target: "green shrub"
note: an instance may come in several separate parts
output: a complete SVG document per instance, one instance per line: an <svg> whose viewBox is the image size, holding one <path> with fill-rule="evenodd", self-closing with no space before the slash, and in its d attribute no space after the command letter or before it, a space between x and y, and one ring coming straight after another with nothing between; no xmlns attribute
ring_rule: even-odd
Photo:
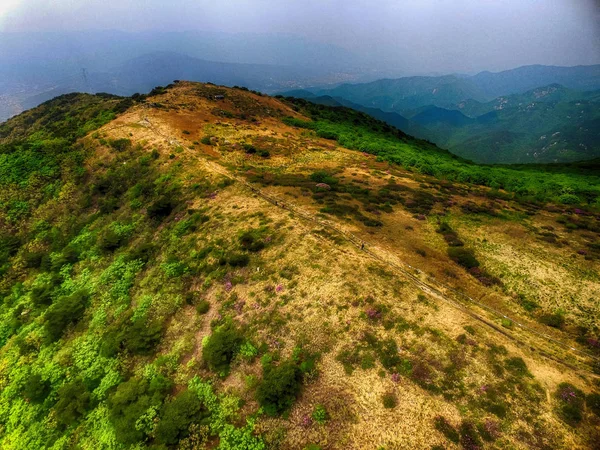
<svg viewBox="0 0 600 450"><path fill-rule="evenodd" d="M594 413L596 415L600 417L600 393L590 393L586 398L586 404L590 411Z"/></svg>
<svg viewBox="0 0 600 450"><path fill-rule="evenodd" d="M37 374L31 374L26 380L22 392L24 397L32 403L42 403L46 398L49 394L51 390L51 384L49 380L42 379L41 375Z"/></svg>
<svg viewBox="0 0 600 450"><path fill-rule="evenodd" d="M392 409L396 407L398 402L397 399L396 395L393 393L384 393L382 397L382 401L384 408L388 409Z"/></svg>
<svg viewBox="0 0 600 450"><path fill-rule="evenodd" d="M523 359L519 357L513 357L505 360L505 367L510 373L519 377L526 376L530 376L527 366Z"/></svg>
<svg viewBox="0 0 600 450"><path fill-rule="evenodd" d="M250 341L246 341L240 348L239 352L241 356L248 360L253 360L258 354L258 350Z"/></svg>
<svg viewBox="0 0 600 450"><path fill-rule="evenodd" d="M481 448L483 444L479 436L476 427L472 423L467 421L463 421L460 428L460 441L462 445L465 450L477 450Z"/></svg>
<svg viewBox="0 0 600 450"><path fill-rule="evenodd" d="M250 260L249 256L243 253L235 253L228 256L227 259L228 264L232 266L233 267L244 267L248 265Z"/></svg>
<svg viewBox="0 0 600 450"><path fill-rule="evenodd" d="M203 136L200 141L202 144L207 145L213 145L211 138L211 136Z"/></svg>
<svg viewBox="0 0 600 450"><path fill-rule="evenodd" d="M123 239L112 229L110 228L101 233L98 239L98 245L101 250L108 252L113 251L119 248L123 243Z"/></svg>
<svg viewBox="0 0 600 450"><path fill-rule="evenodd" d="M36 252L26 252L23 254L23 258L26 268L40 268L45 258L47 258L47 253L42 251L38 251Z"/></svg>
<svg viewBox="0 0 600 450"><path fill-rule="evenodd" d="M79 420L84 416L91 405L91 397L84 384L80 380L76 380L63 385L57 392L58 399L54 407L55 415L57 422L64 428L75 426Z"/></svg>
<svg viewBox="0 0 600 450"><path fill-rule="evenodd" d="M229 321L216 329L208 339L203 348L203 357L210 369L224 376L229 373L230 363L238 352L244 340L240 331L233 322Z"/></svg>
<svg viewBox="0 0 600 450"><path fill-rule="evenodd" d="M53 260L51 266L53 270L60 270L64 265L69 264L74 264L79 261L80 253L79 248L75 245L67 245L62 251L60 255Z"/></svg>
<svg viewBox="0 0 600 450"><path fill-rule="evenodd" d="M168 445L175 445L181 439L189 436L189 428L192 423L198 423L207 425L210 422L207 420L210 415L208 411L200 401L197 394L190 390L186 390L179 394L172 400L164 404L160 411L160 419L155 429L156 440L160 443Z"/></svg>
<svg viewBox="0 0 600 450"><path fill-rule="evenodd" d="M480 263L476 258L473 251L469 249L462 247L449 247L447 251L449 257L458 264L467 269L473 269L471 268L479 267Z"/></svg>
<svg viewBox="0 0 600 450"><path fill-rule="evenodd" d="M263 249L265 246L264 242L259 237L257 230L250 230L242 233L239 238L239 241L243 248L251 252L257 252Z"/></svg>
<svg viewBox="0 0 600 450"><path fill-rule="evenodd" d="M169 216L175 207L175 202L169 197L165 196L161 196L147 208L147 213L150 218L154 219L161 220Z"/></svg>
<svg viewBox="0 0 600 450"><path fill-rule="evenodd" d="M572 426L577 425L583 418L583 409L585 397L583 392L571 384L567 383L560 383L554 395L558 403L558 414L565 422Z"/></svg>
<svg viewBox="0 0 600 450"><path fill-rule="evenodd" d="M437 416L435 419L435 428L439 431L449 440L454 443L458 444L459 440L460 440L460 436L457 430L442 416Z"/></svg>
<svg viewBox="0 0 600 450"><path fill-rule="evenodd" d="M266 365L263 369L263 378L258 386L256 395L259 403L267 414L273 416L278 415L288 410L293 404L300 391L302 378L300 369L292 361L286 361L277 366L270 364Z"/></svg>
<svg viewBox="0 0 600 450"><path fill-rule="evenodd" d="M548 326L559 329L563 327L565 322L564 315L560 312L549 314L545 314L539 317L540 322Z"/></svg>
<svg viewBox="0 0 600 450"><path fill-rule="evenodd" d="M150 354L159 343L163 332L163 325L157 320L149 320L145 318L140 318L136 320L125 329L122 335L122 340L125 348L129 351L135 354Z"/></svg>
<svg viewBox="0 0 600 450"><path fill-rule="evenodd" d="M328 418L328 414L324 406L319 404L320 405L316 405L311 415L312 419L317 423L321 425L325 423Z"/></svg>
<svg viewBox="0 0 600 450"><path fill-rule="evenodd" d="M32 302L35 306L49 306L52 302L52 296L54 289L54 285L51 283L45 283L33 286L30 293L30 298Z"/></svg>
<svg viewBox="0 0 600 450"><path fill-rule="evenodd" d="M252 144L244 143L243 145L244 149L247 154L253 154L257 152L257 150Z"/></svg>
<svg viewBox="0 0 600 450"><path fill-rule="evenodd" d="M153 243L144 242L138 245L134 245L129 252L127 259L131 261L135 260L139 260L143 262L143 263L147 263L150 259L156 252L156 247Z"/></svg>
<svg viewBox="0 0 600 450"><path fill-rule="evenodd" d="M204 300L200 300L196 306L196 310L198 314L203 315L207 313L209 311L210 307L210 303L206 300L202 299Z"/></svg>
<svg viewBox="0 0 600 450"><path fill-rule="evenodd" d="M9 258L15 255L18 251L21 245L21 240L16 236L11 235L7 234L2 234L4 235L0 235L0 265L8 262Z"/></svg>
<svg viewBox="0 0 600 450"><path fill-rule="evenodd" d="M55 342L60 338L68 326L77 322L83 317L89 297L86 291L81 290L74 293L69 296L59 298L47 311L45 315L45 322L44 327L46 334L46 340L49 342Z"/></svg>
<svg viewBox="0 0 600 450"><path fill-rule="evenodd" d="M112 140L109 142L111 147L116 151L118 152L122 152L131 149L131 141L128 139L119 139L115 140Z"/></svg>
<svg viewBox="0 0 600 450"><path fill-rule="evenodd" d="M156 382L152 383L145 379L132 378L120 384L108 399L109 417L115 429L117 439L123 444L132 445L142 440L148 432L152 430L152 417L148 418L150 422L143 427L140 418L150 411L156 411L161 406L167 390L171 386L165 378L158 377Z"/></svg>

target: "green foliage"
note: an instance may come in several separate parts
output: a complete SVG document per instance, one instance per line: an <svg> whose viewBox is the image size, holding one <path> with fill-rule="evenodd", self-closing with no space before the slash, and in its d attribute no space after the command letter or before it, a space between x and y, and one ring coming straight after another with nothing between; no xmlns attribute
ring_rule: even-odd
<svg viewBox="0 0 600 450"><path fill-rule="evenodd" d="M250 260L249 256L247 254L241 253L233 253L226 258L227 263L233 267L244 267L248 265Z"/></svg>
<svg viewBox="0 0 600 450"><path fill-rule="evenodd" d="M157 220L162 220L171 214L176 205L173 199L168 196L164 195L153 202L147 209L147 213L150 218Z"/></svg>
<svg viewBox="0 0 600 450"><path fill-rule="evenodd" d="M265 443L258 437L254 436L255 417L248 418L245 426L240 427L234 426L231 422L235 419L237 410L239 409L239 400L234 397L226 396L217 397L213 391L211 384L203 381L196 377L189 382L189 390L195 392L201 402L207 409L210 414L210 418L209 427L211 432L219 437L219 450L238 450L242 449L253 450L265 450Z"/></svg>
<svg viewBox="0 0 600 450"><path fill-rule="evenodd" d="M114 150L118 152L122 152L130 149L131 147L131 141L128 139L118 139L116 140L112 140L110 141L110 145Z"/></svg>
<svg viewBox="0 0 600 450"><path fill-rule="evenodd" d="M442 416L435 417L435 428L439 431L450 441L454 443L459 444L460 436L457 430Z"/></svg>
<svg viewBox="0 0 600 450"><path fill-rule="evenodd" d="M239 241L243 248L251 252L258 252L264 248L265 244L261 237L259 230L249 230L240 234Z"/></svg>
<svg viewBox="0 0 600 450"><path fill-rule="evenodd" d="M582 391L571 384L567 383L560 383L554 395L555 398L558 404L558 414L565 422L572 426L577 425L583 418L583 411L585 396Z"/></svg>
<svg viewBox="0 0 600 450"><path fill-rule="evenodd" d="M263 378L257 388L256 396L259 403L267 414L273 416L281 414L290 408L295 400L301 389L302 378L300 369L291 361L286 361L276 366L270 363L263 368Z"/></svg>
<svg viewBox="0 0 600 450"><path fill-rule="evenodd" d="M189 434L189 428L192 423L203 423L203 419L208 417L209 413L199 399L196 393L190 390L185 390L177 395L174 399L164 404L160 411L160 419L156 425L155 434L156 440L167 445L174 445Z"/></svg>
<svg viewBox="0 0 600 450"><path fill-rule="evenodd" d="M207 313L209 311L210 307L210 303L206 300L202 299L204 300L200 300L196 306L196 310L198 314L203 315Z"/></svg>
<svg viewBox="0 0 600 450"><path fill-rule="evenodd" d="M324 406L319 404L315 406L311 415L312 419L317 423L321 425L325 423L328 418L328 414Z"/></svg>
<svg viewBox="0 0 600 450"><path fill-rule="evenodd" d="M586 398L586 404L588 409L596 415L600 417L600 393L590 393Z"/></svg>
<svg viewBox="0 0 600 450"><path fill-rule="evenodd" d="M60 338L68 326L79 321L83 317L89 297L86 291L80 290L68 296L64 296L57 299L55 303L48 309L45 315L45 322L44 327L46 334L46 338L47 342L55 342Z"/></svg>
<svg viewBox="0 0 600 450"><path fill-rule="evenodd" d="M384 408L388 409L392 409L396 407L398 403L397 396L393 393L384 393L382 397L382 401Z"/></svg>
<svg viewBox="0 0 600 450"><path fill-rule="evenodd" d="M549 326L555 328L559 328L559 329L563 327L565 321L563 313L559 311L551 314L545 314L541 315L539 319L541 323Z"/></svg>
<svg viewBox="0 0 600 450"><path fill-rule="evenodd" d="M152 420L161 406L167 390L170 386L166 380L160 380L152 383L145 379L132 378L120 384L108 399L109 413L110 420L115 428L117 438L120 442L130 445L140 441L153 429ZM151 419L149 424L144 418Z"/></svg>
<svg viewBox="0 0 600 450"><path fill-rule="evenodd" d="M149 320L145 318L139 318L129 325L123 333L122 336L122 340L125 348L131 352L137 354L148 354L155 349L162 336L163 330L163 325L157 320Z"/></svg>
<svg viewBox="0 0 600 450"><path fill-rule="evenodd" d="M57 395L58 399L54 407L55 416L58 423L65 428L75 426L80 419L84 416L91 404L91 397L84 384L79 380L74 380L63 385L58 391Z"/></svg>
<svg viewBox="0 0 600 450"><path fill-rule="evenodd" d="M250 341L246 341L240 348L239 353L241 356L248 360L253 360L258 354L258 350Z"/></svg>
<svg viewBox="0 0 600 450"><path fill-rule="evenodd" d="M476 428L473 423L466 421L462 421L460 428L460 442L465 450L476 450L482 448L483 444L479 435Z"/></svg>
<svg viewBox="0 0 600 450"><path fill-rule="evenodd" d="M51 384L49 380L43 380L40 374L31 374L27 379L24 386L23 391L23 396L31 402L34 403L42 403L46 398L49 394L51 390Z"/></svg>
<svg viewBox="0 0 600 450"><path fill-rule="evenodd" d="M505 360L505 368L512 374L518 377L531 376L531 375L523 359L519 357L513 357Z"/></svg>
<svg viewBox="0 0 600 450"><path fill-rule="evenodd" d="M203 347L203 357L210 369L218 373L223 376L227 375L229 371L230 363L238 352L244 341L242 333L233 322L229 321L223 325L216 329L208 339Z"/></svg>
<svg viewBox="0 0 600 450"><path fill-rule="evenodd" d="M462 247L449 247L447 251L450 258L458 264L466 269L470 269L474 268L479 267L480 263L476 258L473 251L469 249Z"/></svg>

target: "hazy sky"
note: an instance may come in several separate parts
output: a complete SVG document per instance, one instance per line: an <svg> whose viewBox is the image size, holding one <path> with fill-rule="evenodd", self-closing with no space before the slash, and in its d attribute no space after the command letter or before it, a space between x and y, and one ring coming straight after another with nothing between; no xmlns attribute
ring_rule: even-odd
<svg viewBox="0 0 600 450"><path fill-rule="evenodd" d="M529 64L571 65L600 63L600 0L252 0L0 0L0 31L54 31L100 29L116 29L128 31L156 30L169 31L198 30L263 33L288 33L344 47L371 61L379 67L411 67L416 72L471 72L488 69L499 70Z"/></svg>

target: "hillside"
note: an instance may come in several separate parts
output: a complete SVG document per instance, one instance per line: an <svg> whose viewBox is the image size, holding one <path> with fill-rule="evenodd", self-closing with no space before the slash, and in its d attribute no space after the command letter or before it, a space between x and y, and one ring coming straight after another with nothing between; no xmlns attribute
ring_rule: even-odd
<svg viewBox="0 0 600 450"><path fill-rule="evenodd" d="M417 135L453 152L461 157L481 163L493 164L569 162L597 158L600 154L600 135L596 123L600 116L599 91L581 92L556 84L540 87L524 92L500 97L488 102L482 102L466 96L458 89L452 99L440 97L440 87L435 87L440 81L435 78L428 78L430 93L423 92L413 95L408 95L405 84L414 80L410 79L393 80L393 85L384 88L389 93L383 96L380 91L385 82L362 85L345 85L331 92L341 95L335 99L340 103L367 112L364 105L377 105L395 112L386 114L400 114L406 122L392 121L380 113L374 116L409 133ZM357 106L345 98L355 99L361 104ZM301 97L311 99L310 95L304 93ZM378 109L370 108L374 113Z"/></svg>
<svg viewBox="0 0 600 450"><path fill-rule="evenodd" d="M477 166L357 111L198 83L180 82L134 98L74 94L53 99L0 125L0 290L3 300L0 306L0 447L8 449L51 448L114 449L235 449L594 448L600 437L599 329L600 325L600 180L595 170L581 166L522 168Z"/></svg>

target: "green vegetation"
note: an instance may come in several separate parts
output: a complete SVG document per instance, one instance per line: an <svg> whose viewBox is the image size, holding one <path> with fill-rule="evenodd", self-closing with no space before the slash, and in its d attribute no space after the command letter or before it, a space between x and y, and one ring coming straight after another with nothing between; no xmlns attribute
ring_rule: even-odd
<svg viewBox="0 0 600 450"><path fill-rule="evenodd" d="M284 120L289 124L313 130L320 136L335 140L344 147L377 155L378 159L398 164L412 171L455 182L475 184L509 192L518 200L540 202L573 203L597 205L600 195L600 180L597 175L584 175L576 168L557 169L549 171L537 166L515 168L477 165L461 159L424 141L416 140L380 121L348 108L323 106L299 99L288 98L287 100L313 119L308 123L289 118Z"/></svg>
<svg viewBox="0 0 600 450"><path fill-rule="evenodd" d="M230 364L238 352L244 340L240 331L233 322L229 322L216 329L204 344L203 349L203 358L212 370L224 376L228 374Z"/></svg>
<svg viewBox="0 0 600 450"><path fill-rule="evenodd" d="M257 399L268 415L277 415L281 414L290 408L295 400L300 391L302 378L302 373L299 367L292 361L286 361L276 366L270 363L266 365L263 370L263 378L257 389Z"/></svg>
<svg viewBox="0 0 600 450"><path fill-rule="evenodd" d="M397 396L393 393L387 393L382 396L382 401L384 408L388 409L392 409L396 407L398 403Z"/></svg>
<svg viewBox="0 0 600 450"><path fill-rule="evenodd" d="M574 426L583 420L583 411L585 400L585 396L582 391L578 389L574 386L568 383L561 383L558 387L554 395L558 405L558 412L562 419L567 423Z"/></svg>

